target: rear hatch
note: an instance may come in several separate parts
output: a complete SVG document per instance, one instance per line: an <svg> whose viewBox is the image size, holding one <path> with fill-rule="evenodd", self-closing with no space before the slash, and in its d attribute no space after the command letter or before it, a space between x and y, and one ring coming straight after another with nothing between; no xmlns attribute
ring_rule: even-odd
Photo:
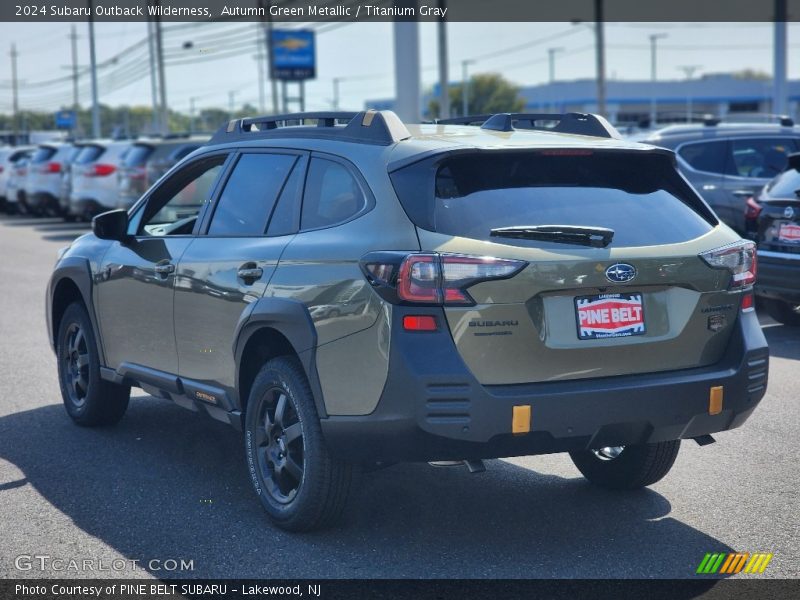
<svg viewBox="0 0 800 600"><path fill-rule="evenodd" d="M122 162L118 171L119 193L121 204L128 206L132 205L147 189L145 164L154 151L156 145L145 142L138 142L133 144Z"/></svg>
<svg viewBox="0 0 800 600"><path fill-rule="evenodd" d="M800 173L796 168L790 167L767 185L758 200L759 213L757 224L757 240L759 251L774 252L790 255L800 255ZM796 155L795 162L800 162L800 155Z"/></svg>
<svg viewBox="0 0 800 600"><path fill-rule="evenodd" d="M417 226L422 251L438 256L463 255L509 259L482 281L479 273L465 290L468 302L444 303L445 317L460 355L480 382L487 385L578 379L653 372L713 364L722 358L738 314L740 292L731 290L732 270L720 267L720 258L703 258L699 254L737 242L739 237L723 226L675 169L671 152L644 148L640 150L480 150L435 156L394 171L391 179L405 209ZM446 259L442 258L444 280L448 279ZM452 277L458 278L456 263Z"/></svg>

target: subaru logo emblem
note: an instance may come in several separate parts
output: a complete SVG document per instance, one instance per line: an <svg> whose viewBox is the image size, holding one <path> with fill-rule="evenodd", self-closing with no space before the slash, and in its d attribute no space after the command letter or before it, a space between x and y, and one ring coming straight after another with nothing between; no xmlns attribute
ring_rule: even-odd
<svg viewBox="0 0 800 600"><path fill-rule="evenodd" d="M784 218L789 219L793 219L795 216L795 211L793 207L789 206L788 205L785 209L783 214Z"/></svg>
<svg viewBox="0 0 800 600"><path fill-rule="evenodd" d="M617 263L608 267L605 272L606 277L610 282L619 283L623 283L628 282L634 279L637 273L636 268L631 265L623 263Z"/></svg>

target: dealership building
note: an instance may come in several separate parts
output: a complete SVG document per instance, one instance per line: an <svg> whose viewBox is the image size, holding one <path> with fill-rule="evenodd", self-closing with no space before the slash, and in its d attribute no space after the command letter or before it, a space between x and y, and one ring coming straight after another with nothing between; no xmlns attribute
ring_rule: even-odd
<svg viewBox="0 0 800 600"><path fill-rule="evenodd" d="M607 113L612 122L638 122L649 120L651 104L655 100L659 119L673 120L688 113L712 114L721 117L734 113L771 113L773 85L771 80L739 78L729 74L710 74L699 78L687 80L635 81L610 80L606 83ZM569 81L557 81L546 84L522 87L519 93L526 100L525 112L596 112L596 86L594 78ZM800 80L787 81L788 114L800 121ZM380 109L392 109L394 100L377 100L367 102L368 107ZM422 109L426 113L429 100L437 92L434 90L423 98Z"/></svg>

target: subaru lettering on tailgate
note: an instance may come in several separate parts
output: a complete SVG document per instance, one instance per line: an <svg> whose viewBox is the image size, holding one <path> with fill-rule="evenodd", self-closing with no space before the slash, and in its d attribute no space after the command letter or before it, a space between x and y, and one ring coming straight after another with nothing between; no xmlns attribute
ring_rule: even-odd
<svg viewBox="0 0 800 600"><path fill-rule="evenodd" d="M642 297L641 293L629 293L625 294L604 294L592 296L581 297L575 298L579 340L641 335L646 332L645 326Z"/></svg>

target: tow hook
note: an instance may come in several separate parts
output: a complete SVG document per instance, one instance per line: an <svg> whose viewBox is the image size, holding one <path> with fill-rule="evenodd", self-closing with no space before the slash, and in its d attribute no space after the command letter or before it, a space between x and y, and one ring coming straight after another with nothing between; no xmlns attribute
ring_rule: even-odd
<svg viewBox="0 0 800 600"><path fill-rule="evenodd" d="M455 467L465 465L470 473L480 473L486 471L486 468L482 460L457 460L453 461L430 461L428 464L435 467Z"/></svg>
<svg viewBox="0 0 800 600"><path fill-rule="evenodd" d="M704 435L692 438L700 446L704 446L712 444L716 442L716 441L710 434Z"/></svg>

